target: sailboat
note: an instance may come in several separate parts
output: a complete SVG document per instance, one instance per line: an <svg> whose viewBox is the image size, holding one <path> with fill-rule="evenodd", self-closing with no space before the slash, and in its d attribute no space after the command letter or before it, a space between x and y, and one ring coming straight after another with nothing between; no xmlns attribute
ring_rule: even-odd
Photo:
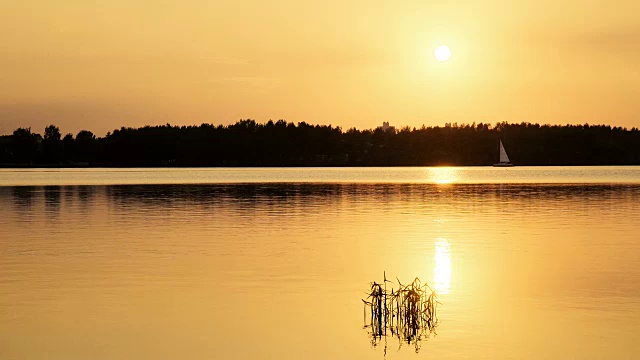
<svg viewBox="0 0 640 360"><path fill-rule="evenodd" d="M499 142L499 162L495 164L492 165L495 167L510 167L514 166L510 161L505 149L501 140Z"/></svg>

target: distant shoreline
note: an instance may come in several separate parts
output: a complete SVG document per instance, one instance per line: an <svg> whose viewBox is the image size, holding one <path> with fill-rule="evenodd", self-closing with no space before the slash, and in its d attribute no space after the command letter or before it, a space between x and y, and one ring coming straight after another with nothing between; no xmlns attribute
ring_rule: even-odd
<svg viewBox="0 0 640 360"><path fill-rule="evenodd" d="M56 125L46 126L43 136L24 128L16 129L12 135L0 136L0 168L82 168L86 167L131 168L163 167L167 168L210 167L367 167L426 166L491 166L499 161L499 144L502 143L510 161L517 166L595 166L640 165L640 128L629 129L607 125L544 125L528 123L465 124L449 123L443 127L397 128L386 122L374 130L343 129L329 125L294 124L283 120L261 124L251 120L241 120L235 124L227 126L208 124L196 126L176 126L168 125L117 129L103 137L97 137L90 131L84 130L75 135L67 133L64 137Z"/></svg>

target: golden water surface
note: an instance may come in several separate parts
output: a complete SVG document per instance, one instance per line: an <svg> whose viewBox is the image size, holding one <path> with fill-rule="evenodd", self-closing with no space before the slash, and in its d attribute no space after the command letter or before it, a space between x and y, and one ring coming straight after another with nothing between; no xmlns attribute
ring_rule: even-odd
<svg viewBox="0 0 640 360"><path fill-rule="evenodd" d="M0 218L0 359L383 359L384 343L374 348L363 324L363 298L370 281L396 277L406 282L417 276L438 291L440 303L438 332L422 342L419 350L388 337L386 359L635 359L640 352L640 177L636 168L541 168L536 176L534 168L343 169L264 170L262 182L257 170L240 169L204 170L0 170ZM202 172L217 178L239 178L250 171L252 181L202 181ZM103 185L77 185L98 178ZM323 181L300 181L299 177L319 178ZM542 180L535 183L524 181L533 175Z"/></svg>

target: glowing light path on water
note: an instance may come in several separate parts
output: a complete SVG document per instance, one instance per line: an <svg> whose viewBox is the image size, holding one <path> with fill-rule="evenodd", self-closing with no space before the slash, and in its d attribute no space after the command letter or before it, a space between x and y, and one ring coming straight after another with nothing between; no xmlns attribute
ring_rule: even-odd
<svg viewBox="0 0 640 360"><path fill-rule="evenodd" d="M435 289L438 294L448 294L450 289L451 277L451 268L450 243L446 239L438 238L435 244L435 253L434 258L435 262L434 273L434 283Z"/></svg>

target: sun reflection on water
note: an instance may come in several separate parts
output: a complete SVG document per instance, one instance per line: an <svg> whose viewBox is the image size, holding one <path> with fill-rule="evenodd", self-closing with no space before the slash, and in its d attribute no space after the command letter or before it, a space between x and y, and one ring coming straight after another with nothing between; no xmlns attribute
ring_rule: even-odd
<svg viewBox="0 0 640 360"><path fill-rule="evenodd" d="M434 279L435 289L438 294L448 294L450 289L451 275L451 267L450 242L443 238L438 238L435 244L435 253L434 258L435 262L434 273Z"/></svg>
<svg viewBox="0 0 640 360"><path fill-rule="evenodd" d="M427 169L428 182L439 184L450 184L454 183L458 181L458 176L456 168L450 167L435 167Z"/></svg>

